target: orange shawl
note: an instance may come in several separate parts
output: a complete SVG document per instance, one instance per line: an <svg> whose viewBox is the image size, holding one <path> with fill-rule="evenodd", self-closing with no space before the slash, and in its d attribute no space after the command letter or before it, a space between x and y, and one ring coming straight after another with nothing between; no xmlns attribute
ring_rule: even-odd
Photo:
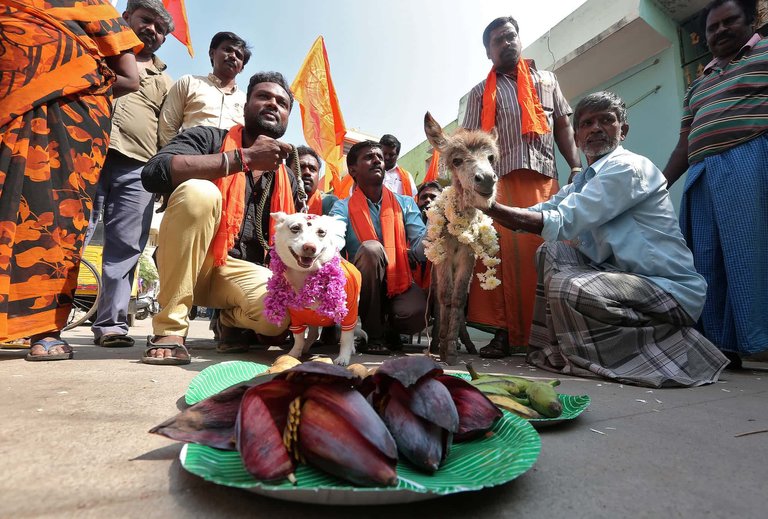
<svg viewBox="0 0 768 519"><path fill-rule="evenodd" d="M225 177L218 178L212 181L219 189L222 195L222 212L219 226L210 246L210 251L214 257L214 266L225 265L228 252L234 245L242 225L245 207L245 174L238 172ZM282 211L290 214L295 212L290 181L285 166L281 165L276 173L270 204L270 212ZM224 139L221 152L227 152L242 146L243 125L236 125L229 130ZM274 234L274 222L270 218L270 245Z"/></svg>
<svg viewBox="0 0 768 519"><path fill-rule="evenodd" d="M308 212L309 214L322 215L322 196L320 190L321 189L317 189L311 197L307 200Z"/></svg>
<svg viewBox="0 0 768 519"><path fill-rule="evenodd" d="M517 66L517 97L521 113L521 134L537 133L541 135L550 132L546 115L542 107L536 90L532 80L529 65L525 59L519 58ZM485 131L489 131L495 127L496 113L496 70L493 66L487 77L482 102L481 128Z"/></svg>
<svg viewBox="0 0 768 519"><path fill-rule="evenodd" d="M388 296L392 297L402 293L409 289L412 281L407 252L408 251L402 209L394 193L383 187L382 192L382 202L380 218L380 226L383 234L382 241L387 257L387 268L386 275ZM348 210L350 223L360 243L370 240L379 240L372 222L366 196L358 187L350 197Z"/></svg>
<svg viewBox="0 0 768 519"><path fill-rule="evenodd" d="M412 189L409 172L403 168L397 165L396 169L402 184L403 195L413 197L415 194Z"/></svg>

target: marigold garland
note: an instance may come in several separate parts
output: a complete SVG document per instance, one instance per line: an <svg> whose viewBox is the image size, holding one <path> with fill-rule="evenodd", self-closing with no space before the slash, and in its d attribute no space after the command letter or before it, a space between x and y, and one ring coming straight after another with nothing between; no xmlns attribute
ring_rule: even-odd
<svg viewBox="0 0 768 519"><path fill-rule="evenodd" d="M499 250L498 237L491 218L478 210L473 210L474 214L470 217L467 211L458 210L458 198L455 188L449 185L432 204L427 211L427 234L424 241L426 257L434 264L439 264L446 260L445 242L448 233L453 236L461 243L470 246L476 258L480 259L486 268L485 272L476 274L480 282L480 286L485 290L492 290L502 284L495 275L497 271L495 267L501 262L495 257Z"/></svg>
<svg viewBox="0 0 768 519"><path fill-rule="evenodd" d="M280 324L285 317L289 308L299 309L310 308L321 315L330 318L336 323L340 323L348 312L345 289L346 279L340 264L340 257L337 255L325 264L317 271L308 276L300 292L296 293L285 277L286 266L276 253L270 260L270 268L272 275L268 281L264 310L267 320L274 324Z"/></svg>

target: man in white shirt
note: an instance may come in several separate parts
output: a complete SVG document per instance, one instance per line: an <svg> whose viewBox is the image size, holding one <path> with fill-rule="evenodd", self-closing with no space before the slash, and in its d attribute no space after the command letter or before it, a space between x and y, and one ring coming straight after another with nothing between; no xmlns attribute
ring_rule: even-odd
<svg viewBox="0 0 768 519"><path fill-rule="evenodd" d="M161 111L159 127L159 145L164 146L180 132L194 126L211 126L223 129L228 129L237 124L243 124L243 112L247 94L237 87L236 79L250 59L251 52L245 40L231 32L219 32L212 38L209 50L209 56L214 71L206 76L183 75L171 88Z"/></svg>
<svg viewBox="0 0 768 519"><path fill-rule="evenodd" d="M384 157L384 165L386 169L384 181L383 185L396 194L401 194L413 197L416 195L417 190L415 182L411 174L403 168L397 165L397 160L399 156L401 145L400 141L394 136L390 134L386 134L379 140Z"/></svg>
<svg viewBox="0 0 768 519"><path fill-rule="evenodd" d="M626 106L619 96L607 91L586 95L575 108L573 119L576 143L587 159L588 167L547 201L526 208L512 207L495 202L486 212L499 224L513 230L539 234L545 241L536 254L538 280L527 362L540 368L568 375L605 377L616 382L652 387L695 386L715 382L728 361L722 353L693 326L703 310L707 282L695 270L693 257L684 240L661 171L648 159L620 147L629 129Z"/></svg>

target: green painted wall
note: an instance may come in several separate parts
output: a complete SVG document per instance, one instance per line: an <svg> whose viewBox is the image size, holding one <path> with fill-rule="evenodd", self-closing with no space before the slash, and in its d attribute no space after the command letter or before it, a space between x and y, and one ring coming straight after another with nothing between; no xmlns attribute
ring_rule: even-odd
<svg viewBox="0 0 768 519"><path fill-rule="evenodd" d="M426 140L411 150L399 157L398 164L410 172L413 176L417 186L421 184L426 172L426 168L427 160L432 156L432 146ZM458 121L453 121L443 128L443 131L449 134L458 129Z"/></svg>
<svg viewBox="0 0 768 519"><path fill-rule="evenodd" d="M610 90L622 97L628 107L629 133L623 146L650 159L662 170L678 140L683 98L685 91L676 23L650 1L646 0L641 5L640 14L645 21L672 43L669 48L620 75L597 87L593 91ZM685 179L684 175L669 189L674 205L678 209ZM564 159L558 153L557 161L561 184L566 180L569 169ZM568 101L574 108L579 100L590 92L584 92Z"/></svg>
<svg viewBox="0 0 768 519"><path fill-rule="evenodd" d="M649 59L589 91L569 99L571 106L575 107L579 100L590 92L607 89L621 96L627 105L630 130L624 146L632 151L648 157L662 170L678 140L682 104L685 88L681 63L677 24L651 0L641 0L639 11L643 20L671 42L670 47ZM414 174L417 185L424 176L426 159L431 155L431 146L425 141L399 158L399 163ZM556 152L560 184L567 180L570 169L564 159ZM674 205L678 207L685 179L684 175L670 190ZM454 121L445 128L451 131L459 125Z"/></svg>

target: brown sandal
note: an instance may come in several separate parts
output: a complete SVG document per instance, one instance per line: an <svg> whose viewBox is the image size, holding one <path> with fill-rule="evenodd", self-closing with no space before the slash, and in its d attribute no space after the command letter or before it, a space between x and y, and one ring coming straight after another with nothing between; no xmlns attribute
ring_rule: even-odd
<svg viewBox="0 0 768 519"><path fill-rule="evenodd" d="M509 346L508 335L506 331L497 331L493 339L484 347L480 348L479 352L480 358L498 359L510 356L511 352Z"/></svg>
<svg viewBox="0 0 768 519"><path fill-rule="evenodd" d="M189 351L183 343L157 343L153 341L157 337L147 336L147 346L141 358L142 363L153 365L185 365L191 363L191 357ZM176 356L159 358L149 356L150 351L158 349L179 350L187 357L181 356Z"/></svg>

